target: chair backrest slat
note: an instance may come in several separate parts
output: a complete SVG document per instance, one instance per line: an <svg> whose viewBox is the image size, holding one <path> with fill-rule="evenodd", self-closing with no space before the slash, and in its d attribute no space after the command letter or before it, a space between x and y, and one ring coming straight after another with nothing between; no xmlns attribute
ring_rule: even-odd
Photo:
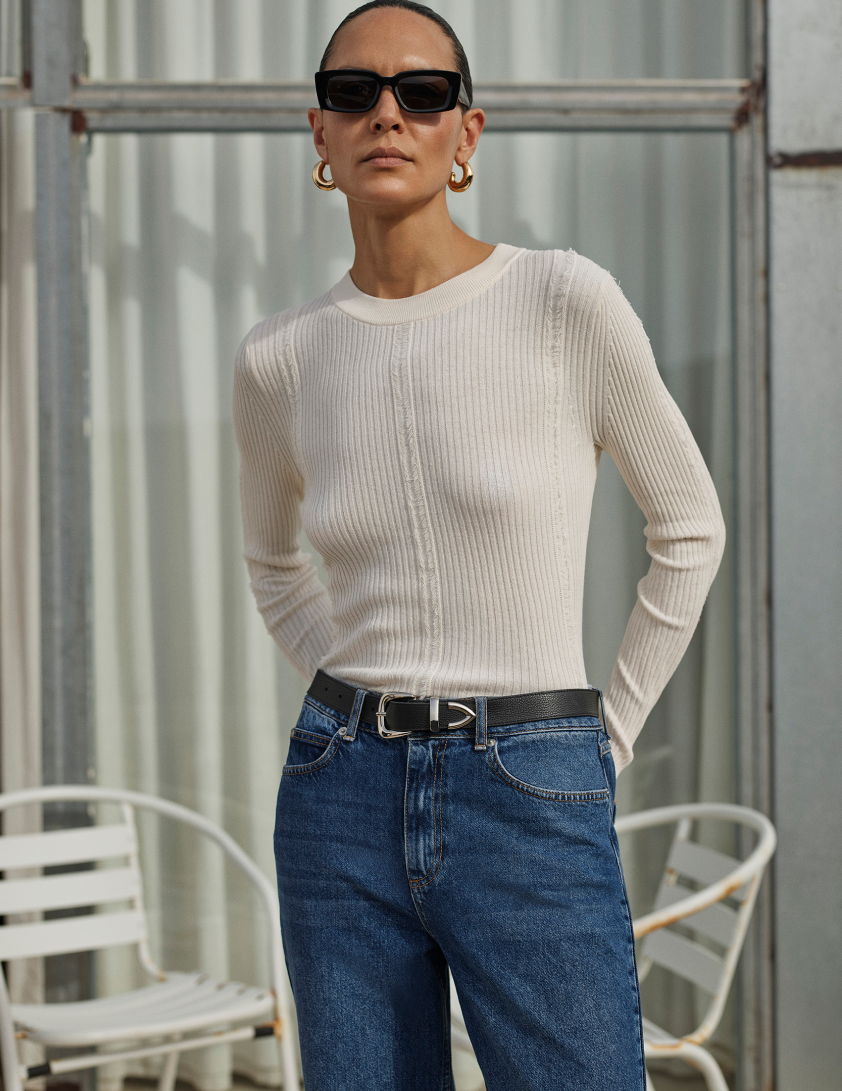
<svg viewBox="0 0 842 1091"><path fill-rule="evenodd" d="M662 929L649 935L643 944L642 954L653 962L691 982L712 994L716 993L720 984L724 967L723 960L699 944L666 929Z"/></svg>
<svg viewBox="0 0 842 1091"><path fill-rule="evenodd" d="M0 871L64 865L102 860L127 855L136 849L136 840L133 828L126 823L76 828L39 833L6 836L0 837Z"/></svg>
<svg viewBox="0 0 842 1091"><path fill-rule="evenodd" d="M675 839L672 845L666 865L667 869L672 870L683 876L707 885L718 881L733 872L739 865L739 861L722 853L690 841Z"/></svg>
<svg viewBox="0 0 842 1091"><path fill-rule="evenodd" d="M124 807L125 822L0 837L0 870L11 878L0 878L0 913L8 919L0 931L0 959L37 957L99 949L125 944L146 944L147 931L142 902L142 882L138 865L137 840L130 810ZM16 920L15 915L64 910L93 910L45 920ZM41 868L63 868L89 864L94 867L43 875L37 873ZM118 866L95 866L110 860Z"/></svg>
<svg viewBox="0 0 842 1091"><path fill-rule="evenodd" d="M738 923L738 912L720 903L716 904L683 920L682 924L727 948L734 938ZM691 895L692 891L679 885L664 885L659 889L654 908L659 909L674 904Z"/></svg>
<svg viewBox="0 0 842 1091"><path fill-rule="evenodd" d="M125 944L137 943L146 939L145 919L141 911L131 910L126 912L97 913L37 922L6 925L0 929L0 960L35 957L98 949Z"/></svg>
<svg viewBox="0 0 842 1091"><path fill-rule="evenodd" d="M13 914L49 910L94 906L134 899L140 895L140 877L137 869L129 867L91 870L30 878L0 881L0 914Z"/></svg>

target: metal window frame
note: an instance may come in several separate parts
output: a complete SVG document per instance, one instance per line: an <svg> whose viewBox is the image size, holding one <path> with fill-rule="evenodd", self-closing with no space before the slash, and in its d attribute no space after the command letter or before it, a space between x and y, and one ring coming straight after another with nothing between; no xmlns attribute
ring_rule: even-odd
<svg viewBox="0 0 842 1091"><path fill-rule="evenodd" d="M317 104L311 82L214 80L202 82L124 81L91 81L77 74L61 96L53 89L48 102L36 83L32 91L23 82L8 78L0 79L0 107L47 106L69 114L73 132L137 133L172 132L310 132L305 110ZM486 110L486 131L734 131L746 125L756 108L757 85L749 79L679 80L659 79L632 79L628 80L560 80L549 83L479 82L475 84L475 105Z"/></svg>
<svg viewBox="0 0 842 1091"><path fill-rule="evenodd" d="M37 192L36 229L40 385L41 533L44 783L85 782L93 765L91 658L89 452L88 448L85 175L85 132L310 132L303 112L315 102L311 84L267 81L186 83L91 81L84 79L81 0L25 0L23 79L0 79L0 108L35 108ZM751 80L638 80L560 81L545 84L477 83L475 102L487 111L487 131L654 131L731 133L732 156L736 470L736 533L738 681L737 748L739 801L772 816L769 561L767 254L765 98L765 1L748 0ZM773 1023L771 885L766 883L742 961L740 1066L742 1091L760 1091L773 1085L772 1029Z"/></svg>

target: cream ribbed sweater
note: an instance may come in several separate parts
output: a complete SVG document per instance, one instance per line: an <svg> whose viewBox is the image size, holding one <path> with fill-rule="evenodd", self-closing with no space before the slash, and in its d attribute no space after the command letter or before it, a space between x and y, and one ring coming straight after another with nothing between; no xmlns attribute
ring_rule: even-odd
<svg viewBox="0 0 842 1091"><path fill-rule="evenodd" d="M583 586L588 525L600 451L609 451L648 521L645 532L652 565L644 579L604 698L617 769L631 761L633 740L687 647L723 551L724 527L714 487L690 430L660 378L644 328L610 274L574 251L531 251L500 244L482 264L420 295L389 300L364 295L347 275L327 295L259 323L246 337L237 356L234 419L240 448L245 554L257 603L268 628L293 664L309 678L319 668L360 687L450 698L587 686L582 647ZM298 542L301 525L323 558L330 586L325 589Z"/></svg>

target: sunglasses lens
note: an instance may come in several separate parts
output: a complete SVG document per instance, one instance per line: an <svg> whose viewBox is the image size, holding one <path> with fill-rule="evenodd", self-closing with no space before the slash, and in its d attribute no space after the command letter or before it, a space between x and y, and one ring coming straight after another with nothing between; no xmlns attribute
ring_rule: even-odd
<svg viewBox="0 0 842 1091"><path fill-rule="evenodd" d="M420 112L430 112L442 110L447 106L450 96L450 84L446 77L420 74L404 77L398 82L397 89L400 100L406 110Z"/></svg>
<svg viewBox="0 0 842 1091"><path fill-rule="evenodd" d="M377 83L372 77L352 75L340 75L329 78L327 85L327 95L330 105L337 110L354 112L369 110L377 94Z"/></svg>

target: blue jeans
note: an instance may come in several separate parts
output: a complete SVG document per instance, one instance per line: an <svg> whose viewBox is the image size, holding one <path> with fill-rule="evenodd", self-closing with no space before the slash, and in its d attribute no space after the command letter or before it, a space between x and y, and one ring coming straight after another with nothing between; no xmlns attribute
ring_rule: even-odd
<svg viewBox="0 0 842 1091"><path fill-rule="evenodd" d="M285 954L295 1000L306 1091L449 1091L452 1087L449 1029L449 967L488 1091L645 1091L643 1047L632 929L613 824L615 776L609 741L597 718L549 720L487 730L481 699L475 725L387 740L352 713L350 719L307 696L295 727L278 794L275 847Z"/></svg>

